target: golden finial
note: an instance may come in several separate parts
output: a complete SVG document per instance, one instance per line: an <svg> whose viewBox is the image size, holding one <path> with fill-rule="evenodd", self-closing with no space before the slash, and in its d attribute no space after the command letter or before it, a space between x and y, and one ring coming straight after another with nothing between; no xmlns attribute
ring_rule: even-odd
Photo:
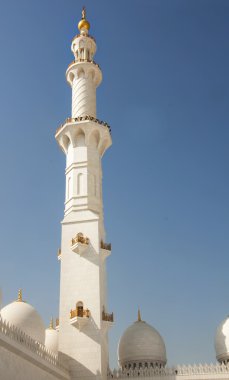
<svg viewBox="0 0 229 380"><path fill-rule="evenodd" d="M79 21L78 26L79 31L81 32L81 30L85 32L89 32L88 31L90 28L90 24L86 19L86 9L87 8L83 7L82 12L82 19Z"/></svg>
<svg viewBox="0 0 229 380"><path fill-rule="evenodd" d="M141 316L140 308L138 306L138 321L142 321Z"/></svg>
<svg viewBox="0 0 229 380"><path fill-rule="evenodd" d="M17 302L23 302L22 299L22 289L19 289L18 294Z"/></svg>
<svg viewBox="0 0 229 380"><path fill-rule="evenodd" d="M54 329L53 317L51 317L49 327L49 329Z"/></svg>
<svg viewBox="0 0 229 380"><path fill-rule="evenodd" d="M85 6L83 6L82 13L82 19L86 20L84 19L86 19L86 10Z"/></svg>

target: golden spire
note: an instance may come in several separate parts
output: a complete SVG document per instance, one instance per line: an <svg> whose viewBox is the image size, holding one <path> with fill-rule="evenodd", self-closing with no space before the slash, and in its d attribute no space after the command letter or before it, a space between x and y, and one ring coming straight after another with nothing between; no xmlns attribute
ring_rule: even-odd
<svg viewBox="0 0 229 380"><path fill-rule="evenodd" d="M141 316L140 308L138 306L138 322L141 321L142 321Z"/></svg>
<svg viewBox="0 0 229 380"><path fill-rule="evenodd" d="M23 302L22 297L22 289L19 289L18 294L17 302Z"/></svg>
<svg viewBox="0 0 229 380"><path fill-rule="evenodd" d="M88 32L88 31L90 28L90 24L86 19L86 9L87 8L83 7L82 12L82 19L79 21L78 26L79 31L81 32L81 30L84 31Z"/></svg>
<svg viewBox="0 0 229 380"><path fill-rule="evenodd" d="M86 10L85 6L83 6L82 11L82 19L84 19L85 21L86 17Z"/></svg>
<svg viewBox="0 0 229 380"><path fill-rule="evenodd" d="M49 325L49 329L54 329L53 317L51 317L50 324Z"/></svg>

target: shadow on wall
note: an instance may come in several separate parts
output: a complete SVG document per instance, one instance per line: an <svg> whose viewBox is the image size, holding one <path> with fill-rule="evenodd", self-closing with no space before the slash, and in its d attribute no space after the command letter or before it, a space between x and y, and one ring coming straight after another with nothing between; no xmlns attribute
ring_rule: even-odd
<svg viewBox="0 0 229 380"><path fill-rule="evenodd" d="M95 375L93 372L92 372L87 368L80 363L73 359L67 355L60 352L59 351L58 355L61 361L69 368L70 376L71 380L77 380L81 379L88 380L102 380L102 376L100 371L97 371Z"/></svg>

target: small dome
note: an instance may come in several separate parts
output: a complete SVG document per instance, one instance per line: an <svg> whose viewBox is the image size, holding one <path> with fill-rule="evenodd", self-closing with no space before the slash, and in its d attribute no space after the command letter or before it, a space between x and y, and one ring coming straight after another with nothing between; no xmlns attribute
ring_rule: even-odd
<svg viewBox="0 0 229 380"><path fill-rule="evenodd" d="M81 31L83 29L89 30L90 28L90 24L87 20L83 19L79 21L78 25L78 29Z"/></svg>
<svg viewBox="0 0 229 380"><path fill-rule="evenodd" d="M163 339L156 329L151 326L145 322L141 320L139 312L138 321L134 322L131 326L126 329L120 340L118 350L119 363L121 367L130 367L138 365L145 365L147 362L147 365L160 365L164 366L167 360L166 357L166 350L165 345Z"/></svg>
<svg viewBox="0 0 229 380"><path fill-rule="evenodd" d="M229 315L218 327L216 331L215 340L215 345L216 359L220 362L228 362L229 360Z"/></svg>
<svg viewBox="0 0 229 380"><path fill-rule="evenodd" d="M45 326L40 316L37 312L31 305L27 303L22 301L20 293L20 298L16 301L13 302L1 309L0 314L3 320L12 325L13 325L21 330L26 334L35 340L40 342L44 344L45 340Z"/></svg>
<svg viewBox="0 0 229 380"><path fill-rule="evenodd" d="M45 345L47 349L56 354L58 353L58 332L53 326L53 319L51 319L50 326L45 331Z"/></svg>

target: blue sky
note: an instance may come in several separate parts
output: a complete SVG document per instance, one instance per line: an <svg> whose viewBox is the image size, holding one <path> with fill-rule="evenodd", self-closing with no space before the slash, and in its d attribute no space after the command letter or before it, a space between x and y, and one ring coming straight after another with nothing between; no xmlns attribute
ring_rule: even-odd
<svg viewBox="0 0 229 380"><path fill-rule="evenodd" d="M111 367L116 366L116 352L118 340L125 328L137 318L137 306L141 307L143 319L157 328L165 339L169 364L215 361L213 341L216 326L229 312L229 236L229 179L228 175L229 65L228 34L229 1L225 0L138 0L94 1L50 0L46 1L10 0L1 4L0 23L1 58L0 63L1 136L0 143L0 170L1 174L0 201L1 260L0 275L4 305L16 298L18 287L23 289L25 299L37 308L47 324L51 315L58 315L59 285L59 264L55 256L60 244L60 222L63 216L65 180L64 176L65 160L54 139L55 130L71 112L71 91L65 80L65 71L72 58L70 47L71 39L76 34L82 6L86 5L92 35L96 38L98 49L95 59L103 69L103 81L97 93L98 117L112 126L113 145L103 158L103 182L105 221L108 239L113 245L112 255L108 260L109 305L115 316L115 325L110 334L110 355Z"/></svg>

